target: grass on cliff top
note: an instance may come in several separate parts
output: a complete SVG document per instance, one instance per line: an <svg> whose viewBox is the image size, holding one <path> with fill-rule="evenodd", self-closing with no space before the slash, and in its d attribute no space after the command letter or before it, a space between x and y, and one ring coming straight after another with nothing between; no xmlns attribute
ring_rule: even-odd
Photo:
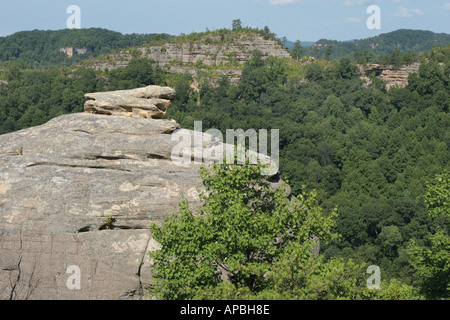
<svg viewBox="0 0 450 320"><path fill-rule="evenodd" d="M214 30L209 30L202 32L193 32L189 34L182 34L178 36L166 39L153 39L146 44L145 47L154 46L161 46L168 43L175 44L192 43L190 44L201 42L205 44L216 44L220 45L234 42L234 40L243 36L250 37L258 35L263 36L267 40L272 40L276 41L281 45L281 41L274 36L276 35L268 31L263 30L256 28L245 27L243 28L232 30L226 28Z"/></svg>
<svg viewBox="0 0 450 320"><path fill-rule="evenodd" d="M194 32L188 35L182 34L175 37L155 37L144 46L121 49L115 51L109 54L82 61L80 64L87 67L91 67L97 64L108 63L106 64L115 65L117 61L128 60L129 57L136 58L142 57L143 52L139 48L146 48L158 46L163 46L166 44L174 44L180 46L187 43L191 45L219 45L221 49L225 46L232 44L240 45L235 39L250 38L260 35L265 39L275 41L282 45L280 40L276 38L274 34L267 30L262 30L255 28L249 28L247 27L234 30L224 29L220 29L212 31L198 32ZM234 59L236 52L227 52L227 46L224 50L224 55L227 56L227 61L221 61L221 63L215 63L211 65L207 65L200 61L192 65L175 61L170 62L176 66L192 67L213 72L217 70L241 69L244 67Z"/></svg>

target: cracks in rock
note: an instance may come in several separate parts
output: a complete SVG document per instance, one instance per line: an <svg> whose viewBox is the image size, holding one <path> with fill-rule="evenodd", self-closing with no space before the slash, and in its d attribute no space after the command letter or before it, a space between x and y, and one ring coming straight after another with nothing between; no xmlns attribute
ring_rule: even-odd
<svg viewBox="0 0 450 320"><path fill-rule="evenodd" d="M24 242L22 240L23 224L20 231L19 239L20 241L19 251L20 253L19 260L15 268L11 268L12 270L10 271L17 271L17 276L15 281L13 282L11 278L11 273L10 276L10 282L11 290L9 298L9 300L13 300L15 296L15 292L20 280L21 276L21 265L23 257L22 252L23 247L22 243Z"/></svg>
<svg viewBox="0 0 450 320"><path fill-rule="evenodd" d="M84 155L81 157L70 157L71 159L78 160L86 160L93 161L97 160L114 161L125 160L144 161L149 159L164 160L171 161L171 158L167 156L154 153L148 153L146 154L123 155Z"/></svg>
<svg viewBox="0 0 450 320"><path fill-rule="evenodd" d="M92 133L85 130L79 129L73 129L75 130L70 130L70 132L75 132L84 133L90 135L92 135Z"/></svg>
<svg viewBox="0 0 450 320"><path fill-rule="evenodd" d="M115 224L112 223L117 222L115 220L110 223L105 223L98 227L92 225L88 225L77 230L75 233L82 233L95 232L107 230L109 231L120 230L147 230L151 229L149 227L137 226L113 225Z"/></svg>
<svg viewBox="0 0 450 320"><path fill-rule="evenodd" d="M161 133L161 134L166 135L172 135L176 130L177 132L178 128L170 128L166 130Z"/></svg>
<svg viewBox="0 0 450 320"><path fill-rule="evenodd" d="M38 162L26 166L27 168L41 166L53 166L67 168L77 168L90 169L109 170L113 170L125 172L132 172L129 170L116 167L104 166L92 166L86 165L66 164L50 162Z"/></svg>
<svg viewBox="0 0 450 320"><path fill-rule="evenodd" d="M128 226L112 225L109 230L149 230L149 227L135 226Z"/></svg>
<svg viewBox="0 0 450 320"><path fill-rule="evenodd" d="M145 248L141 259L139 264L138 269L137 276L138 276L140 292L139 293L142 298L144 298L144 296L146 288L144 288L142 281L142 274L141 274L145 259L150 242L152 238L150 236L147 242L147 243L147 244Z"/></svg>
<svg viewBox="0 0 450 320"><path fill-rule="evenodd" d="M171 158L168 158L168 157L156 154L148 154L146 155L148 159L164 160L171 161Z"/></svg>
<svg viewBox="0 0 450 320"><path fill-rule="evenodd" d="M97 230L94 226L88 225L90 226L86 226L82 228L81 228L74 233L82 233L93 232Z"/></svg>
<svg viewBox="0 0 450 320"><path fill-rule="evenodd" d="M139 262L136 275L138 279L139 283L137 290L131 290L126 292L121 295L121 299L131 299L137 297L140 299L144 298L146 288L144 283L142 281L142 268L144 265L145 259L149 245L151 240L150 236L146 244ZM150 227L146 227L137 225L136 226L116 225L113 223L118 222L113 218L110 223L103 224L99 227L92 225L88 225L76 231L75 233L100 232L119 230L150 230Z"/></svg>
<svg viewBox="0 0 450 320"><path fill-rule="evenodd" d="M110 130L105 132L105 133L110 134L115 134L128 135L140 137L149 137L149 136L161 134L161 135L170 134L179 129L175 129L169 128L170 129L162 130L156 130L149 132L142 133L136 132L129 132L117 130Z"/></svg>
<svg viewBox="0 0 450 320"><path fill-rule="evenodd" d="M95 156L93 160L105 160L109 161L126 160L141 160L139 156L140 155L132 156L123 155L115 156L108 156L98 155L100 156ZM149 154L145 154L146 159L166 160L171 160L171 159L163 155L162 155L150 153Z"/></svg>
<svg viewBox="0 0 450 320"><path fill-rule="evenodd" d="M135 160L134 158L127 156L123 155L119 156L108 156L96 155L98 156L93 156L95 157L91 160L105 160L109 161L126 160Z"/></svg>
<svg viewBox="0 0 450 320"><path fill-rule="evenodd" d="M37 264L36 257L33 266L31 272L29 276L27 291L26 295L24 299L27 300L32 294L35 289L36 289L40 282L40 279L34 279L34 283L33 285L33 280L35 273Z"/></svg>
<svg viewBox="0 0 450 320"><path fill-rule="evenodd" d="M22 260L22 255L20 255L19 260L17 266L15 270L16 271L18 272L16 279L14 283L13 284L10 278L10 280L11 290L9 300L13 300L15 295L15 291L20 280L21 274L21 265L20 267Z"/></svg>
<svg viewBox="0 0 450 320"><path fill-rule="evenodd" d="M0 152L0 156L8 156L12 157L23 156L23 147L18 148L20 149L4 152Z"/></svg>
<svg viewBox="0 0 450 320"><path fill-rule="evenodd" d="M89 160L87 161L104 160L109 161L128 160L136 160L136 158L132 156L124 155L92 155L86 154L88 155L78 156L71 156L68 158L75 160L79 160L84 161Z"/></svg>
<svg viewBox="0 0 450 320"><path fill-rule="evenodd" d="M79 156L69 156L68 159L83 161L93 161L102 160L110 162L123 160L142 161L149 160L149 159L153 160L172 161L170 156L154 153L144 153L140 154L122 154L116 155L90 154L86 154ZM33 163L26 166L27 168L31 167L42 166L54 166L72 168L84 168L95 169L116 170L128 172L131 172L131 170L123 169L119 167L110 166L106 165L85 165L79 164L61 163L48 161L41 161ZM17 150L17 153L0 153L0 155L15 156L19 156L23 154Z"/></svg>

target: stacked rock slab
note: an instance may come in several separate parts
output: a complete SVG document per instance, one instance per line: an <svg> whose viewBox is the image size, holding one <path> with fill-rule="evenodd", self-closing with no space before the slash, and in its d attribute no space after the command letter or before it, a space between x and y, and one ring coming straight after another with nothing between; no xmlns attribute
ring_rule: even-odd
<svg viewBox="0 0 450 320"><path fill-rule="evenodd" d="M193 134L188 130L181 129L175 121L166 119L145 119L130 117L125 113L108 116L84 113L60 116L43 125L0 136L0 299L44 299L59 300L86 299L145 299L145 287L151 283L151 272L148 251L157 249L158 245L150 236L149 227L152 222L160 222L165 214L171 214L178 210L178 205L183 195L194 209L200 204L196 190L203 187L198 172L201 164L175 164L171 159L171 153L178 141L172 141L172 133L184 132L188 135ZM209 148L211 138L200 140L203 148ZM166 92L172 91L161 88L154 88ZM80 282L75 281L80 274Z"/></svg>
<svg viewBox="0 0 450 320"><path fill-rule="evenodd" d="M153 119L162 119L166 118L166 114L171 102L175 99L176 93L172 88L155 86L150 86L146 87L129 90L123 90L108 92L89 93L84 96L88 99L85 104L85 111L89 113L111 115L123 115L131 117L135 117Z"/></svg>

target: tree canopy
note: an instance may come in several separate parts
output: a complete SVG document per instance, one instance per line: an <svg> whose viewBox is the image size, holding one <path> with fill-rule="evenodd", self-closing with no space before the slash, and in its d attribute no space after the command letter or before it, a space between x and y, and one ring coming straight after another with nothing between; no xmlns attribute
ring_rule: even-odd
<svg viewBox="0 0 450 320"><path fill-rule="evenodd" d="M304 57L285 59L264 56L258 51L243 66L240 81L233 84L227 76L170 74L163 72L155 62L138 58L133 59L127 67L109 71L99 71L76 65L71 67L55 66L44 68L23 60L3 62L0 67L0 134L42 124L50 119L63 114L83 111L84 93L133 88L152 84L173 86L177 92L177 98L168 111L168 117L176 120L184 128L193 129L194 121L203 121L203 130L214 128L225 134L227 129L280 129L280 175L289 185L293 197L300 197L315 190L314 207L330 213L337 206L339 215L333 219L333 233L341 236L321 243L320 267L314 268L319 261L312 255L299 263L321 272L330 276L327 263L331 263L344 272L361 268L366 265L379 265L384 280L421 289L420 294L425 297L446 297L446 288L434 284L445 283L448 245L448 175L444 174L449 165L450 47L437 47L417 56L421 64L417 73L410 73L407 86L386 89L385 83L375 77L370 85L361 80L356 60L350 57L337 60L332 58L336 49L334 44L328 59ZM238 277L242 282L222 282L235 294L244 287L249 296L259 296L284 287L287 274L271 274L282 278L277 288L277 278L266 279L270 274L268 264L260 269L251 269L257 265L244 263L249 273ZM281 250L274 253L278 260L266 260L283 264L283 255L290 251ZM308 254L306 247L290 248L293 257L301 252ZM209 266L209 281L215 281L213 267ZM190 208L184 207L186 219L192 216ZM241 263L246 260L241 256L232 258ZM286 296L300 294L286 289ZM250 214L252 208L248 208L238 214ZM265 278L255 270L265 270ZM205 221L195 220L205 228ZM237 175L246 175L242 172L232 171ZM311 281L300 278L291 281ZM215 288L209 296L218 294ZM238 202L245 199L230 197ZM245 28L239 32L251 32Z"/></svg>
<svg viewBox="0 0 450 320"><path fill-rule="evenodd" d="M148 294L153 298L167 300L218 299L309 299L313 300L358 299L416 299L420 297L413 287L394 281L385 281L382 288L375 290L367 286L367 266L357 264L350 259L334 258L326 261L318 254L320 246L339 237L333 231L338 211L324 212L319 206L314 192L289 198L286 184L274 189L261 174L261 165L253 166L247 162L243 165L214 164L211 168L203 167L200 171L206 191L199 191L202 204L197 213L192 212L185 200L181 201L179 213L167 215L162 224L153 224L151 228L152 237L161 245L161 249L150 252L154 283Z"/></svg>

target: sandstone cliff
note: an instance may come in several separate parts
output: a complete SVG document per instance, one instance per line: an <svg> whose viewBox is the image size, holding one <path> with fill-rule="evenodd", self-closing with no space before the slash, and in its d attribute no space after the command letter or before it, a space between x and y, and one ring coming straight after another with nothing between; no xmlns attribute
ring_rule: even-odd
<svg viewBox="0 0 450 320"><path fill-rule="evenodd" d="M170 162L171 139L169 133L179 128L173 120L152 120L85 114L73 114L57 118L44 125L1 136L0 147L0 299L105 299L140 298L142 294L142 283L148 282L148 265L146 253L152 246L148 228L152 219L161 219L162 215L176 209L182 193L191 201L196 201L195 187L202 186L197 174L198 166L176 167ZM81 290L69 290L66 284L69 276L66 271L70 265L79 266L81 271ZM109 219L114 219L112 226L107 230Z"/></svg>
<svg viewBox="0 0 450 320"><path fill-rule="evenodd" d="M131 117L125 112L109 116L87 113L65 115L54 119L43 125L0 136L0 299L141 299L144 295L144 288L152 282L147 251L157 249L158 245L150 238L149 226L152 221L161 221L163 215L175 212L183 194L191 204L191 209L200 204L196 189L203 187L198 172L200 164L175 165L171 159L171 153L177 142L172 141L171 133L182 131L190 135L191 131L181 129L175 121L166 119L146 119L139 117ZM68 286L72 276L70 266L78 266L81 273L79 289ZM173 92L167 88L152 87L138 91L147 93L152 90L159 99ZM203 133L200 150L208 148L212 145L210 137ZM137 92L132 90L129 94L133 96Z"/></svg>
<svg viewBox="0 0 450 320"><path fill-rule="evenodd" d="M120 90L112 92L107 92L89 93L84 96L89 100L85 104L85 111L89 113L111 115L123 115L131 117L135 117L153 119L162 119L166 118L166 114L171 102L176 98L176 91L168 87L148 86L148 87L129 90Z"/></svg>
<svg viewBox="0 0 450 320"><path fill-rule="evenodd" d="M232 83L236 83L239 79L242 72L241 66L251 58L252 51L256 50L262 52L263 56L270 56L287 58L290 56L289 51L276 41L272 39L265 39L262 35L255 33L246 34L246 33L233 32L222 35L217 35L213 33L198 37L198 39L175 42L170 42L159 45L148 46L130 50L125 50L115 54L111 54L107 57L91 60L88 65L94 69L107 70L111 70L128 66L129 61L134 57L145 58L156 61L163 70L172 73L189 73L193 75L197 75L199 71L206 71L214 73L218 76L223 75L228 75Z"/></svg>
<svg viewBox="0 0 450 320"><path fill-rule="evenodd" d="M363 78L370 82L370 79L366 76L373 74L377 77L385 81L386 81L386 88L389 89L394 86L405 87L408 85L408 78L410 73L414 73L418 72L421 63L413 63L413 64L406 66L395 68L391 66L386 66L377 64L373 64L366 66L360 66L360 70L363 76Z"/></svg>

